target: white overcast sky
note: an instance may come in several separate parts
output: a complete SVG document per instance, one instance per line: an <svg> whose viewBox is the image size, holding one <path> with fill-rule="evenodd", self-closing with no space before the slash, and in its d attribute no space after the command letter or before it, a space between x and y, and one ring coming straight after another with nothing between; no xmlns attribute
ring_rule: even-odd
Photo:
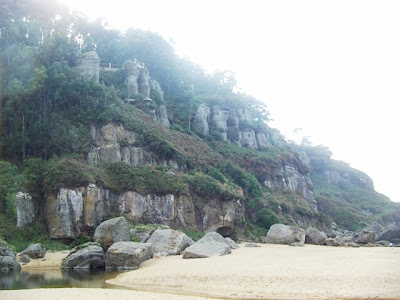
<svg viewBox="0 0 400 300"><path fill-rule="evenodd" d="M243 91L265 101L274 120L270 125L277 128L288 138L292 138L293 129L302 128L315 144L322 144L329 147L334 154L333 158L346 161L353 167L365 172L374 180L376 190L387 195L394 201L400 201L399 174L400 170L399 135L400 126L398 105L400 98L400 1L337 1L286 1L182 0L101 1L97 0L63 0L67 5L84 13L91 19L103 16L112 28L124 29L131 27L151 30L173 39L178 54L187 57L210 71L218 69L229 69L233 71Z"/></svg>

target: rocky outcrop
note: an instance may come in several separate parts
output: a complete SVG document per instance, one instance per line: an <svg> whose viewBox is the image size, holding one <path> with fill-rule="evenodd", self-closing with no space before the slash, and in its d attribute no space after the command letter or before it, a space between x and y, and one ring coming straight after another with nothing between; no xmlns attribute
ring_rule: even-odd
<svg viewBox="0 0 400 300"><path fill-rule="evenodd" d="M211 119L212 125L217 131L221 133L223 140L227 141L227 131L228 129L227 122L229 118L229 111L220 109L220 107L216 105L213 109L213 113Z"/></svg>
<svg viewBox="0 0 400 300"><path fill-rule="evenodd" d="M149 76L149 72L147 68L141 68L138 80L138 90L139 94L144 95L142 96L146 99L150 99L150 87Z"/></svg>
<svg viewBox="0 0 400 300"><path fill-rule="evenodd" d="M375 234L373 231L363 230L361 231L356 233L355 243L359 244L363 244L374 243L375 241Z"/></svg>
<svg viewBox="0 0 400 300"><path fill-rule="evenodd" d="M147 242L147 244L151 244L153 253L154 254L179 255L182 251L194 243L192 239L182 232L170 229L157 229L151 236Z"/></svg>
<svg viewBox="0 0 400 300"><path fill-rule="evenodd" d="M400 243L400 226L399 226L395 224L391 224L386 227L382 229L381 230L377 235L377 240L385 240L394 243Z"/></svg>
<svg viewBox="0 0 400 300"><path fill-rule="evenodd" d="M26 227L31 225L35 222L36 218L36 209L35 204L30 194L21 192L18 192L15 197L15 203L17 215L17 227Z"/></svg>
<svg viewBox="0 0 400 300"><path fill-rule="evenodd" d="M100 64L100 59L96 52L95 51L91 51L89 52L81 53L76 62L76 68L80 74L88 79L93 80L96 82L99 82Z"/></svg>
<svg viewBox="0 0 400 300"><path fill-rule="evenodd" d="M70 252L67 257L63 259L61 267L63 269L86 269L105 268L105 256L104 251L100 244L96 243L89 242L78 246L73 248Z"/></svg>
<svg viewBox="0 0 400 300"><path fill-rule="evenodd" d="M97 242L106 250L114 243L124 241L130 241L130 232L128 227L128 223L125 217L118 217L102 222L96 229L94 235L94 240Z"/></svg>
<svg viewBox="0 0 400 300"><path fill-rule="evenodd" d="M133 132L125 129L123 125L111 123L101 127L93 125L90 126L90 133L92 140L92 148L88 155L88 162L94 165L98 165L101 161L120 162L120 161L132 166L151 165L158 165L169 166L176 169L179 169L177 162L159 155L159 154L149 151L142 147L135 146L136 138L136 134Z"/></svg>
<svg viewBox="0 0 400 300"><path fill-rule="evenodd" d="M152 256L152 247L150 244L131 242L117 242L112 245L107 251L106 256L106 269L131 270L137 269L142 262L151 258Z"/></svg>
<svg viewBox="0 0 400 300"><path fill-rule="evenodd" d="M43 244L39 243L34 244L30 245L26 248L26 249L21 252L21 255L26 255L33 259L44 258L46 253L46 249Z"/></svg>
<svg viewBox="0 0 400 300"><path fill-rule="evenodd" d="M324 245L326 241L327 237L325 233L317 229L312 227L308 227L305 234L305 243L319 245Z"/></svg>
<svg viewBox="0 0 400 300"><path fill-rule="evenodd" d="M3 270L9 270L20 269L21 267L19 263L17 262L16 258L16 254L9 245L5 242L1 240L0 241L0 271Z"/></svg>
<svg viewBox="0 0 400 300"><path fill-rule="evenodd" d="M195 258L205 258L217 255L219 256L226 255L231 253L231 247L225 243L219 242L212 240L202 242L198 242L185 249L183 253L183 257L184 259Z"/></svg>
<svg viewBox="0 0 400 300"><path fill-rule="evenodd" d="M317 202L314 197L313 187L309 172L305 173L301 173L299 169L291 165L286 165L281 168L273 170L271 174L265 179L264 184L267 188L274 190L289 190L294 191L300 194L308 203L312 209L316 212L318 212Z"/></svg>
<svg viewBox="0 0 400 300"><path fill-rule="evenodd" d="M209 134L209 128L210 118L211 112L209 107L204 104L201 104L197 109L194 117L193 124L193 129L198 132L205 135Z"/></svg>
<svg viewBox="0 0 400 300"><path fill-rule="evenodd" d="M58 194L47 194L45 200L47 213L45 214L51 239L73 239L79 236L83 230L90 234L104 219L108 215L118 215L125 216L129 221L146 224L162 224L177 228L195 229L205 232L216 231L225 236L232 234L235 225L243 226L245 207L238 199L222 200L217 197L204 201L203 197L191 192L177 196L172 194L162 195L150 194L144 195L131 191L116 195L109 191L93 184L87 186L74 189L60 189Z"/></svg>
<svg viewBox="0 0 400 300"><path fill-rule="evenodd" d="M275 224L270 227L265 240L266 243L277 244L285 244L289 245L293 243L299 243L297 242L304 244L305 240L305 233L303 229L285 225L281 224Z"/></svg>
<svg viewBox="0 0 400 300"><path fill-rule="evenodd" d="M128 98L132 97L136 97L138 95L139 91L138 78L139 80L140 71L142 67L138 64L135 62L131 60L127 60L123 65L123 69L125 70L125 82L127 86L128 92Z"/></svg>
<svg viewBox="0 0 400 300"><path fill-rule="evenodd" d="M340 242L338 241L334 238L328 238L326 241L326 245L329 246L336 246L334 247L340 246Z"/></svg>

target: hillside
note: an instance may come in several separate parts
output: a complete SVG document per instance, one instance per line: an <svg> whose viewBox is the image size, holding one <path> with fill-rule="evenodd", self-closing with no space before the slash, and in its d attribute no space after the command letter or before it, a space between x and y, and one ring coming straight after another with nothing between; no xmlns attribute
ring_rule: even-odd
<svg viewBox="0 0 400 300"><path fill-rule="evenodd" d="M107 29L100 21L91 23L81 16L71 14L54 2L20 1L1 2L0 41L1 58L0 131L0 237L16 245L26 244L29 240L74 242L91 238L94 228L104 220L122 214L133 224L165 224L195 235L214 230L226 236L254 239L266 232L271 225L278 222L306 227L330 228L333 221L340 229L358 230L376 221L384 225L399 222L399 206L374 190L372 180L366 175L349 167L346 163L331 160L329 151L322 147L309 147L288 144L279 131L268 126L268 112L265 104L248 95L235 92L236 82L232 72L226 71L208 75L198 66L176 55L172 45L155 33L131 29L125 32Z"/></svg>

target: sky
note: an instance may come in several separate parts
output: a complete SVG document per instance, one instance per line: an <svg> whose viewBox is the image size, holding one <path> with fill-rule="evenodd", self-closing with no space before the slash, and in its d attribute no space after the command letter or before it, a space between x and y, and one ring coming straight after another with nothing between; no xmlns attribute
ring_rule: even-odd
<svg viewBox="0 0 400 300"><path fill-rule="evenodd" d="M390 197L392 201L400 202L400 190L397 186L400 167L399 138L400 122L398 105L400 97L400 1L340 1L310 1L200 0L156 0L136 1L62 0L71 8L82 12L91 19L102 17L108 22L110 27L123 30L130 27L158 32L168 40L172 40L178 54L200 65L209 72L228 69L234 72L241 90L266 103L273 120L269 125L279 129L287 139L294 139L293 130L299 128L316 145L322 144L329 147L333 154L332 158L348 162L352 167L365 172L374 180L376 190Z"/></svg>

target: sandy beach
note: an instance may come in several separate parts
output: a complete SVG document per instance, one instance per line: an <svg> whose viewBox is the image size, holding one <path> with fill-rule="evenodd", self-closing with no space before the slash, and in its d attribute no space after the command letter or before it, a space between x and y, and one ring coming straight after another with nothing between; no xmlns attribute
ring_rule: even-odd
<svg viewBox="0 0 400 300"><path fill-rule="evenodd" d="M164 299L189 300L213 298L222 299L400 299L400 248L352 248L317 246L292 247L281 245L261 244L259 248L247 248L242 244L240 249L233 250L228 256L184 260L181 256L172 256L152 259L143 263L138 270L121 274L106 282L116 287L123 287L127 290L120 289L74 288L0 291L0 299L132 299ZM65 253L47 253L45 263L56 267ZM34 263L29 268L40 268Z"/></svg>
<svg viewBox="0 0 400 300"><path fill-rule="evenodd" d="M318 246L292 247L281 245L269 245L265 244L258 248L242 248L232 251L231 255L201 259L184 260L181 256L174 256L150 260L142 264L141 268L133 272L121 274L116 278L106 282L140 290L157 291L178 294L227 298L252 299L362 299L370 298L379 299L400 299L400 248L351 248Z"/></svg>

